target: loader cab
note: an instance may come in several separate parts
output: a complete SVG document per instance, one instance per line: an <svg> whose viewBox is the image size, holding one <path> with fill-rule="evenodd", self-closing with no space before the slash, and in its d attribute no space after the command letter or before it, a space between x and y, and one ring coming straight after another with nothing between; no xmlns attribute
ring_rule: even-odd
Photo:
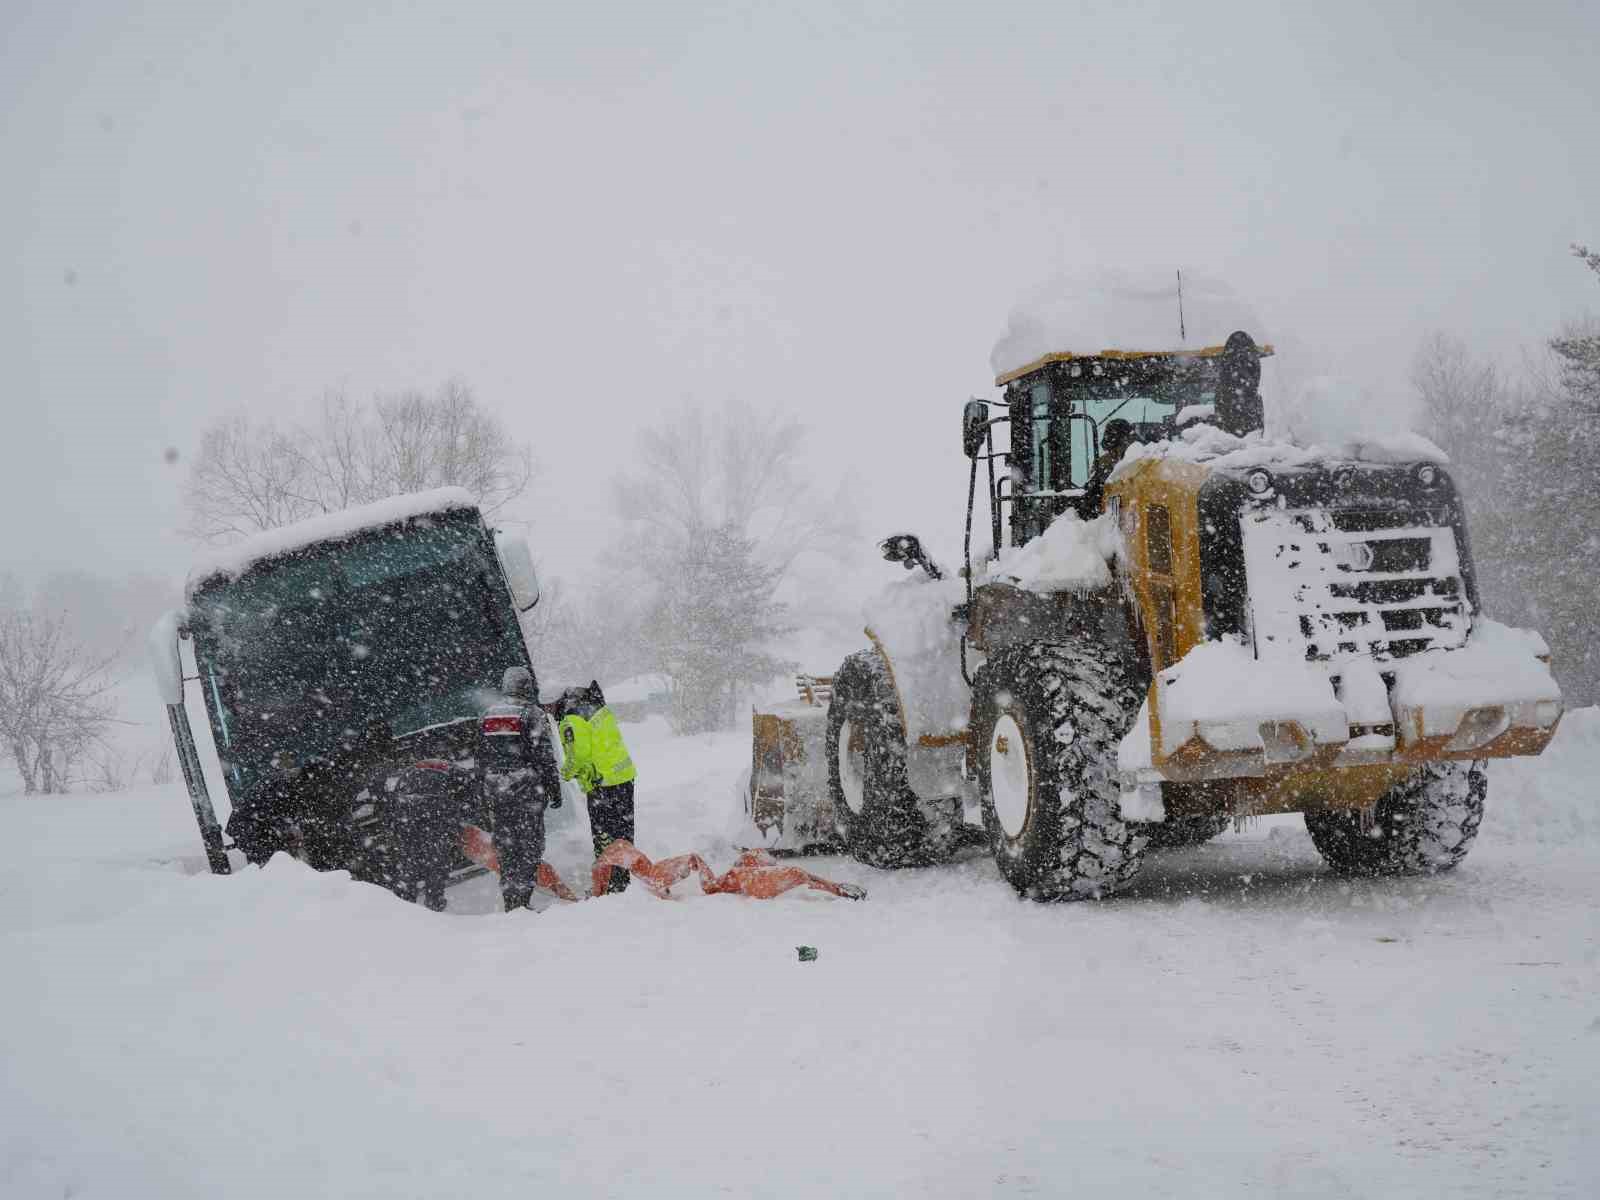
<svg viewBox="0 0 1600 1200"><path fill-rule="evenodd" d="M1195 351L1160 352L1108 351L1093 355L1054 354L996 381L1005 388L1004 404L1010 414L1009 470L998 487L998 504L1010 503L1009 524L1012 545L1022 545L1039 535L1054 519L1070 509L1087 519L1099 514L1098 497L1089 487L1107 422L1115 418L1131 423L1134 441L1150 443L1172 437L1192 419L1210 420L1229 355L1248 355L1259 376L1258 358L1272 353L1271 346L1258 346L1245 335L1234 335L1244 341Z"/></svg>

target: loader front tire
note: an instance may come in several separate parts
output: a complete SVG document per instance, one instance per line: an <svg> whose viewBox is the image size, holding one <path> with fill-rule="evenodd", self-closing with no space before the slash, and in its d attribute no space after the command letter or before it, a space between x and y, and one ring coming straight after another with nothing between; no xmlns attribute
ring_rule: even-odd
<svg viewBox="0 0 1600 1200"><path fill-rule="evenodd" d="M922 801L907 783L905 736L893 683L881 655L872 649L848 656L835 675L826 731L826 758L836 834L854 858L874 867L891 868L927 865L949 857L955 834L954 808L949 803Z"/></svg>
<svg viewBox="0 0 1600 1200"><path fill-rule="evenodd" d="M1355 875L1424 875L1450 870L1464 859L1476 837L1483 816L1486 793L1486 764L1482 760L1471 762L1425 762L1378 800L1370 822L1363 822L1360 812L1352 810L1309 811L1304 814L1306 827L1319 852L1334 870Z"/></svg>
<svg viewBox="0 0 1600 1200"><path fill-rule="evenodd" d="M975 682L971 730L975 747L983 819L1000 872L1022 896L1043 902L1108 897L1129 883L1138 872L1148 840L1144 828L1121 818L1117 758L1118 745L1138 710L1142 695L1120 666L1099 647L1032 644L1007 649L989 660Z"/></svg>

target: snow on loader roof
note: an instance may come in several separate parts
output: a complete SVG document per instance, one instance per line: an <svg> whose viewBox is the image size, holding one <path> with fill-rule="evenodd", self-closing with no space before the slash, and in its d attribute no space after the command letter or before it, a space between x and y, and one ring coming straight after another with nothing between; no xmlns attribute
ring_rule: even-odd
<svg viewBox="0 0 1600 1200"><path fill-rule="evenodd" d="M1262 466L1274 470L1321 466L1341 462L1393 465L1398 464L1449 464L1448 456L1428 438L1413 432L1367 435L1348 438L1338 445L1302 445L1291 436L1270 437L1256 432L1240 437L1209 424L1193 424L1179 431L1178 436L1154 442L1130 444L1109 480L1122 480L1142 462L1163 461L1206 465L1219 470L1242 471Z"/></svg>
<svg viewBox="0 0 1600 1200"><path fill-rule="evenodd" d="M1229 334L1245 330L1260 342L1261 321L1228 287L1217 281L1186 276L1183 280L1183 321L1180 327L1176 273L1138 275L1103 271L1090 277L1059 277L1037 289L1014 308L989 360L998 387L1049 363L1087 357L1119 358L1170 355L1219 356ZM1273 353L1270 345L1259 346L1263 356Z"/></svg>
<svg viewBox="0 0 1600 1200"><path fill-rule="evenodd" d="M191 599L201 583L218 576L237 578L262 560L283 556L312 545L349 537L362 531L429 514L477 507L475 498L463 488L447 487L392 497L257 533L234 545L218 549L196 563L190 573L185 588L186 599Z"/></svg>

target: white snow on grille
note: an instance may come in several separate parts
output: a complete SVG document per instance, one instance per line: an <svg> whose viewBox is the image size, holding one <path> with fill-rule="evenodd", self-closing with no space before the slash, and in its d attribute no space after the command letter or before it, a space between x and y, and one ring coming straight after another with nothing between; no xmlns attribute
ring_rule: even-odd
<svg viewBox="0 0 1600 1200"><path fill-rule="evenodd" d="M1395 658L1425 650L1463 646L1470 623L1453 529L1425 513L1392 514L1359 510L1293 510L1261 509L1240 514L1256 652L1261 659L1340 661L1358 657Z"/></svg>

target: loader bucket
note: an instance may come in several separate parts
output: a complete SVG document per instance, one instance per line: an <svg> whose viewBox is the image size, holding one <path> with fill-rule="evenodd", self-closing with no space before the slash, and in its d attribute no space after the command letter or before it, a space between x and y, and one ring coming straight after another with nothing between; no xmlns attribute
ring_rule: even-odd
<svg viewBox="0 0 1600 1200"><path fill-rule="evenodd" d="M829 793L825 747L828 704L831 694L831 677L801 675L796 678L797 698L752 714L752 757L749 786L745 799L746 830L744 840L757 847L797 853L834 851L838 848Z"/></svg>

